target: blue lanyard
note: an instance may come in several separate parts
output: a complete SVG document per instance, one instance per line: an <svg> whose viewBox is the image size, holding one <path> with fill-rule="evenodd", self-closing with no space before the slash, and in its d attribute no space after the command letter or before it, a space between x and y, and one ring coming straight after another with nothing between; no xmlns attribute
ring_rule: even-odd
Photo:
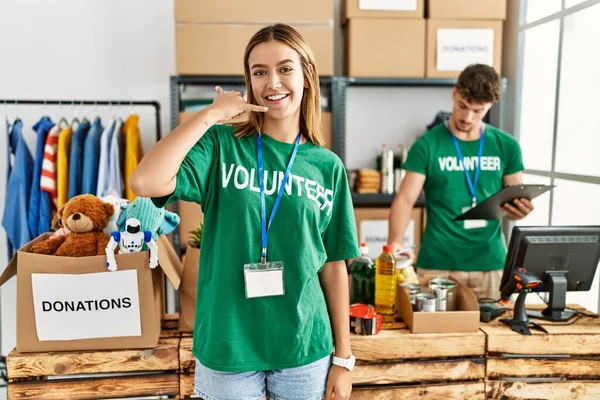
<svg viewBox="0 0 600 400"><path fill-rule="evenodd" d="M279 189L267 226L266 221L265 193L264 184L264 176L262 154L262 144L261 136L260 132L257 136L258 168L261 208L262 241L261 263L266 264L268 237L267 233L275 215L284 192L287 181L298 150L301 138L301 134L298 134L293 151Z"/></svg>
<svg viewBox="0 0 600 400"><path fill-rule="evenodd" d="M448 122L446 124L449 130L460 161L462 165L464 174L466 178L467 184L472 197L472 207L475 207L477 202L475 188L478 180L481 167L481 161L483 149L484 139L484 133L485 129L483 123L481 126L481 131L479 143L478 159L476 164L474 177L473 181L472 181L468 171L464 162L464 158L460 149L456 138L450 129Z"/></svg>

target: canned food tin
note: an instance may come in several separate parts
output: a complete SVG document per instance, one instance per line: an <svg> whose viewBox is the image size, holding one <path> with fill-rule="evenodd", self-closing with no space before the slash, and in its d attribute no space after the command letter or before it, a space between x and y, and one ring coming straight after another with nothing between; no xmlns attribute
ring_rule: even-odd
<svg viewBox="0 0 600 400"><path fill-rule="evenodd" d="M416 303L417 311L426 312L435 312L437 308L437 298L435 295L426 293L420 293L416 295Z"/></svg>
<svg viewBox="0 0 600 400"><path fill-rule="evenodd" d="M439 300L444 300L445 304L440 302L439 308L444 308L443 310L439 309L438 311L456 311L456 282L449 279L441 278L434 278L429 283L429 290L431 294L435 294Z"/></svg>

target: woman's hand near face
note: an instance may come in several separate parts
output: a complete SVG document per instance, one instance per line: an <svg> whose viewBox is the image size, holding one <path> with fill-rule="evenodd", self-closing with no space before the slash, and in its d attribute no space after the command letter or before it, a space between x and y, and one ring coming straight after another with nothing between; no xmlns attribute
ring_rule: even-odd
<svg viewBox="0 0 600 400"><path fill-rule="evenodd" d="M242 97L241 93L237 91L232 91L225 93L221 87L217 85L216 90L217 94L213 103L209 106L213 112L217 121L226 121L243 115L252 112L264 112L269 111L267 107L247 103Z"/></svg>

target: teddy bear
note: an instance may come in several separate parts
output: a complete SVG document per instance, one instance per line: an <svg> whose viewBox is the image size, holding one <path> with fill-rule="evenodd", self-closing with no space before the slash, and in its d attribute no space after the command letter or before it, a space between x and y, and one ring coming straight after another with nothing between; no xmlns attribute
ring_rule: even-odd
<svg viewBox="0 0 600 400"><path fill-rule="evenodd" d="M103 232L109 235L113 232L119 229L117 222L120 216L123 209L129 205L129 201L127 200L112 194L111 194L100 197L100 199L105 202L112 204L114 208L113 214L109 217L109 221L107 225L104 229Z"/></svg>
<svg viewBox="0 0 600 400"><path fill-rule="evenodd" d="M105 255L105 249L111 237L102 232L107 225L110 217L115 212L112 204L104 202L99 198L90 194L83 194L74 197L67 202L58 212L63 227L68 229L70 233L48 239L32 246L31 252L40 254L75 257Z"/></svg>

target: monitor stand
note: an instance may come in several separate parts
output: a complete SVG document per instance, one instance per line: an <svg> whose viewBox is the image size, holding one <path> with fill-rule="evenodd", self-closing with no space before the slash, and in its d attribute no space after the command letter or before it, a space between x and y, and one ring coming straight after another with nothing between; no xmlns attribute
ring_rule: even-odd
<svg viewBox="0 0 600 400"><path fill-rule="evenodd" d="M528 310L527 314L529 317L552 321L567 321L578 314L576 311L565 309L566 304L567 282L566 272L557 272L551 271L546 273L545 281L548 286L546 290L543 290L549 292L549 298L548 307L542 311L534 311Z"/></svg>
<svg viewBox="0 0 600 400"><path fill-rule="evenodd" d="M511 327L512 330L523 335L531 335L530 328L539 330L545 333L549 333L542 326L534 322L529 321L525 307L525 301L526 297L529 292L529 289L525 289L520 291L514 307L512 319L506 318L500 321Z"/></svg>

